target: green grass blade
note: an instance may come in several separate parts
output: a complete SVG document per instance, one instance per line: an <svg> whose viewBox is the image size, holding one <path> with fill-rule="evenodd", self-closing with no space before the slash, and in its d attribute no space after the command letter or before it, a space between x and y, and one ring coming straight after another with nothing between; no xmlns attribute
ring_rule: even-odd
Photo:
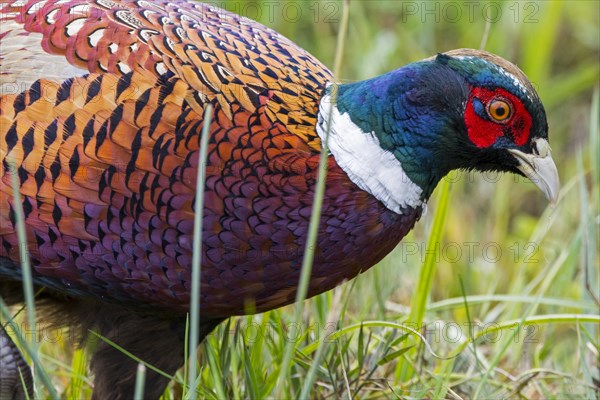
<svg viewBox="0 0 600 400"><path fill-rule="evenodd" d="M146 367L140 363L137 368L134 395L134 400L144 400L144 394L146 375Z"/></svg>
<svg viewBox="0 0 600 400"><path fill-rule="evenodd" d="M18 342L23 348L26 354L32 361L34 365L42 366L42 364L38 353L25 338L17 325L11 317L8 307L0 295L0 316L8 322L6 324L10 326L15 335ZM57 400L59 397L45 369L40 367L37 374L48 391L52 399Z"/></svg>
<svg viewBox="0 0 600 400"><path fill-rule="evenodd" d="M592 173L592 182L600 183L600 108L600 87L596 86L593 93L592 102L590 109L590 144L589 149L590 155L590 161ZM595 195L599 194L596 190ZM595 79L599 79L597 75Z"/></svg>
<svg viewBox="0 0 600 400"><path fill-rule="evenodd" d="M407 322L412 323L416 326L420 326L423 322L426 311L431 288L437 265L438 249L439 249L450 201L450 189L451 183L447 180L443 179L440 185L439 191L440 195L438 199L436 212L432 227L427 244L427 252L421 269L417 286L411 301L411 310Z"/></svg>
<svg viewBox="0 0 600 400"><path fill-rule="evenodd" d="M427 244L427 250L423 264L421 268L417 286L413 294L411 301L411 310L408 318L406 322L407 325L419 329L423 323L427 307L429 297L438 262L437 262L441 240L450 203L450 190L451 184L449 179L442 179L439 190L440 195L438 199L436 211L432 227ZM412 378L413 372L413 368L401 358L399 366L402 381L406 381Z"/></svg>
<svg viewBox="0 0 600 400"><path fill-rule="evenodd" d="M259 389L260 385L257 377L255 372L255 368L252 362L252 358L250 355L250 351L245 346L243 350L244 360L244 371L247 384L247 391L249 392L250 398L259 398Z"/></svg>
<svg viewBox="0 0 600 400"><path fill-rule="evenodd" d="M189 364L188 377L190 397L193 400L197 399L197 362L196 357L199 340L200 318L200 298L202 243L202 228L204 201L206 163L207 159L209 135L212 118L213 106L209 103L205 110L203 118L203 124L199 155L199 160L197 176L195 207L194 229L191 283L190 308L190 323Z"/></svg>
<svg viewBox="0 0 600 400"><path fill-rule="evenodd" d="M547 305L586 310L596 310L597 306L593 303L588 301L580 301L559 298L543 297L539 298L534 296L512 295L492 295L471 295L464 298L451 298L438 301L430 304L427 308L427 312L438 312L450 309L463 307L465 299L471 305L476 305L494 302L513 303L538 303L543 305Z"/></svg>
<svg viewBox="0 0 600 400"><path fill-rule="evenodd" d="M223 380L224 374L219 365L218 360L219 358L216 353L215 348L216 346L207 345L205 348L206 350L205 354L208 364L210 368L211 382L213 383L215 392L218 399L226 399L228 396L225 395L225 391L223 385ZM199 379L194 377L193 378L197 383ZM192 395L196 393L195 389L194 391L189 394ZM191 395L190 398L194 398Z"/></svg>
<svg viewBox="0 0 600 400"><path fill-rule="evenodd" d="M36 330L36 316L32 274L29 256L25 225L25 218L23 210L16 162L9 158L11 186L13 197L13 209L15 214L16 228L19 244L19 249L22 277L22 283L25 300L28 326L29 330ZM34 335L31 345L32 351L37 353L38 349L38 345L36 335ZM39 369L44 367L34 364L34 371L37 373ZM34 375L34 383L39 392L36 380Z"/></svg>
<svg viewBox="0 0 600 400"><path fill-rule="evenodd" d="M35 300L31 267L29 260L29 256L25 226L25 218L24 214L16 164L13 160L9 158L8 163L10 171L11 186L13 197L13 207L15 214L16 228L19 244L19 249L22 277L22 282L25 300L28 324L30 330L36 331L36 319ZM39 362L38 351L37 335L34 335L30 348L31 355L35 353L36 357L32 357L34 364L34 384L38 393L40 393L40 389L35 375L39 375L42 381L48 390L53 399L59 398L48 376L42 366Z"/></svg>
<svg viewBox="0 0 600 400"><path fill-rule="evenodd" d="M387 321L373 320L375 321L362 321L358 323L346 326L333 332L327 336L307 345L299 350L303 354L308 355L316 351L319 346L321 341L331 341L336 340L347 334L351 333L356 330L367 328L379 327L380 328L388 328L404 332L413 337L418 339L424 343L429 352L438 358L442 358L433 351L421 333L404 323L399 323Z"/></svg>
<svg viewBox="0 0 600 400"><path fill-rule="evenodd" d="M316 353L313 357L311 365L308 373L304 381L300 397L301 399L310 397L310 391L315 381L318 368L321 367L321 359L323 355L326 344L325 339L319 342ZM342 291L336 291L332 304L325 321L325 326L338 312Z"/></svg>
<svg viewBox="0 0 600 400"><path fill-rule="evenodd" d="M383 365L390 362L391 361L399 358L405 353L415 346L416 345L410 345L401 349L390 353L381 359L377 361L378 366L379 365Z"/></svg>
<svg viewBox="0 0 600 400"><path fill-rule="evenodd" d="M308 233L301 270L300 278L296 294L296 303L294 317L295 323L300 326L303 307L303 302L306 298L311 275L315 252L324 194L327 171L328 156L328 138L331 127L331 112L328 117L327 126L325 137L322 141L322 146L318 170L318 177L315 189L315 193L312 207ZM345 38L348 26L349 12L349 0L345 0L343 4L344 13L343 14L338 35L338 44L336 50L336 56L334 72L334 77L338 77L340 73L341 65L345 43ZM282 385L286 377L289 373L289 368L294 350L294 341L288 341L285 347L282 364L281 363L277 389L280 397L281 395ZM333 90L331 97L332 104L335 104L337 97L337 90Z"/></svg>
<svg viewBox="0 0 600 400"><path fill-rule="evenodd" d="M143 365L147 368L169 380L174 380L174 376L172 376L148 363L125 349L109 339L98 333L94 331L88 331L93 335L100 339L112 347L116 349L138 363Z"/></svg>
<svg viewBox="0 0 600 400"><path fill-rule="evenodd" d="M185 398L188 388L188 382L189 362L194 361L195 363L195 357L193 361L188 357L184 357L183 374L183 383L182 394ZM189 312L186 318L186 322L184 340L184 354L189 355L189 347L190 321L190 317Z"/></svg>
<svg viewBox="0 0 600 400"><path fill-rule="evenodd" d="M590 314L546 314L544 315L536 315L521 319L506 321L489 326L489 328L475 334L472 340L477 340L492 333L504 330L513 329L519 326L526 326L540 324L575 323L575 324L586 323L600 324L600 315ZM454 355L463 350L468 345L471 340L470 340L458 346L452 354Z"/></svg>
<svg viewBox="0 0 600 400"><path fill-rule="evenodd" d="M553 50L559 30L556 28L562 16L563 12L564 1L551 1L549 2L540 2L544 16L537 23L524 25L526 33L523 37L523 59L521 67L527 73L529 78L532 82L540 84L547 81L552 63Z"/></svg>
<svg viewBox="0 0 600 400"><path fill-rule="evenodd" d="M73 356L71 364L71 375L67 391L70 397L74 399L79 399L85 397L83 391L84 380L86 369L86 354L84 350L79 348L75 350Z"/></svg>

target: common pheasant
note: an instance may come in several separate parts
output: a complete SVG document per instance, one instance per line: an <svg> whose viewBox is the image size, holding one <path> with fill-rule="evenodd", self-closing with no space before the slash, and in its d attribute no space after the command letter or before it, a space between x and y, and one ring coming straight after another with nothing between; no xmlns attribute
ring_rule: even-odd
<svg viewBox="0 0 600 400"><path fill-rule="evenodd" d="M189 308L195 197L203 114L209 103L215 108L210 123L202 233L201 292L202 338L228 316L264 311L294 302L317 179L321 142L327 137L330 151L324 199L308 296L322 293L378 263L412 229L436 185L451 169L506 171L530 177L552 201L558 196L558 176L548 148L546 114L537 93L524 74L514 65L490 53L468 49L452 50L365 81L337 85L329 69L288 39L258 23L214 7L185 0L0 0L1 123L0 137L0 294L9 305L21 302L21 271L11 174L17 175L26 225L27 242L35 286L44 289L38 297L56 323L96 331L147 362L172 375L183 363L186 314ZM96 399L132 398L137 363L105 343L100 343L91 360ZM150 371L145 391L148 398L158 398L169 381ZM9 342L3 343L12 360L6 367L4 382L23 369Z"/></svg>

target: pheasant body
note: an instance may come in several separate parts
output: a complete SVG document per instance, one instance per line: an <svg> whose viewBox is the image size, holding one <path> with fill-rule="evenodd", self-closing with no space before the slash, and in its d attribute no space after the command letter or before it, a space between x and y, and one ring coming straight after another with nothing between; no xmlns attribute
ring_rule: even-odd
<svg viewBox="0 0 600 400"><path fill-rule="evenodd" d="M202 113L207 103L201 103L195 90L221 87L211 103L215 105L207 169L203 252L202 307L208 316L240 315L252 300L258 312L287 304L294 299L309 220L318 161L319 140L314 131L319 97L329 72L304 53L294 60L309 59L320 73L307 71L302 81L322 81L321 87L302 87L301 95L290 99L293 81L271 81L267 71L251 84L244 82L243 67L225 63L234 51L228 48L214 70L229 68L240 77L229 82L190 83L171 73L148 73L161 70L160 63L171 60L165 49L163 58L157 61L150 42L148 58L155 58L140 71L135 69L140 56L126 58L131 72L123 74L124 66L101 56L115 44L104 40L112 22L85 25L70 38L51 39L80 20L72 15L77 6L68 3L51 7L47 4L37 13L27 13L36 4L23 8L25 27L45 34L42 43L84 68L79 42L97 40L98 49L84 48L90 56L99 56L90 74L70 78L61 83L43 79L35 81L27 91L3 96L3 135L6 146L2 174L3 178L1 256L19 260L7 162L15 161L20 183L36 283L70 295L99 297L140 307L156 307L185 311L189 307L190 267L192 256L193 209ZM325 291L383 258L412 226L421 210L409 210L403 215L393 214L367 193L359 190L331 159L318 250L310 293ZM129 22L146 14L158 18L155 4L150 14L119 7L99 15ZM55 12L70 16L62 27L58 19L50 32L34 22ZM197 57L214 58L204 52L215 47L199 47L198 39L192 45L182 40L179 47L194 46ZM105 3L100 2L85 10L88 20L97 15ZM226 36L232 31L222 26L210 34ZM213 9L201 4L203 16L214 16ZM278 35L263 28L258 32L269 39ZM233 97L218 100L229 86ZM357 257L368 245L373 247L366 257ZM19 270L1 271L18 279ZM164 26L166 40L175 32ZM234 87L243 83L247 84L241 92ZM185 71L185 66L173 66L175 71ZM121 24L114 29L132 29ZM283 86L279 94L272 86ZM100 72L104 65L111 73ZM140 20L137 25L155 20Z"/></svg>
<svg viewBox="0 0 600 400"><path fill-rule="evenodd" d="M543 108L529 81L517 67L488 53L464 49L409 65L372 80L337 86L329 70L303 50L279 34L255 22L208 5L186 1L38 0L19 2L0 0L0 59L2 63L0 133L0 295L10 297L21 276L11 175L18 177L35 285L46 288L68 323L101 330L108 338L120 328L124 346L173 373L183 362L181 353L167 361L154 351L154 344L163 344L167 354L181 346L190 296L194 210L203 114L209 104L215 108L210 122L203 219L201 306L205 335L221 320L232 315L269 310L293 302L305 248L322 142L326 138L331 149L309 297L327 290L376 264L412 229L436 184L452 169L503 170L541 178L538 184L550 198L555 198L558 183L547 145L547 125ZM96 397L129 397L136 364L125 360L119 370L111 370L111 364L124 357L106 346L97 351L92 366L97 375ZM157 398L167 382L157 377L145 393ZM149 340L141 326L164 333Z"/></svg>

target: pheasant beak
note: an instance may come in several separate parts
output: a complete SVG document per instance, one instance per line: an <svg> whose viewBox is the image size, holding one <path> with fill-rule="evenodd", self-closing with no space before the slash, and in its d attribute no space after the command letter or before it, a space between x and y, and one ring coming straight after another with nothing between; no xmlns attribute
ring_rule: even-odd
<svg viewBox="0 0 600 400"><path fill-rule="evenodd" d="M557 202L559 191L559 178L556 166L550 154L550 148L548 142L544 139L538 138L532 144L533 154L528 154L516 149L507 149L518 160L519 164L518 169L543 191L548 200L553 204Z"/></svg>

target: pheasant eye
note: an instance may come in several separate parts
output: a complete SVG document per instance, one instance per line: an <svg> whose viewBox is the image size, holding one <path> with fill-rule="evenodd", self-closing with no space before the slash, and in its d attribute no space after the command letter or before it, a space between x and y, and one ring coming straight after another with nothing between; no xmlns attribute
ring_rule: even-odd
<svg viewBox="0 0 600 400"><path fill-rule="evenodd" d="M504 122L508 120L512 113L511 107L509 103L503 99L493 99L488 105L487 111L490 117L493 120L497 122Z"/></svg>

